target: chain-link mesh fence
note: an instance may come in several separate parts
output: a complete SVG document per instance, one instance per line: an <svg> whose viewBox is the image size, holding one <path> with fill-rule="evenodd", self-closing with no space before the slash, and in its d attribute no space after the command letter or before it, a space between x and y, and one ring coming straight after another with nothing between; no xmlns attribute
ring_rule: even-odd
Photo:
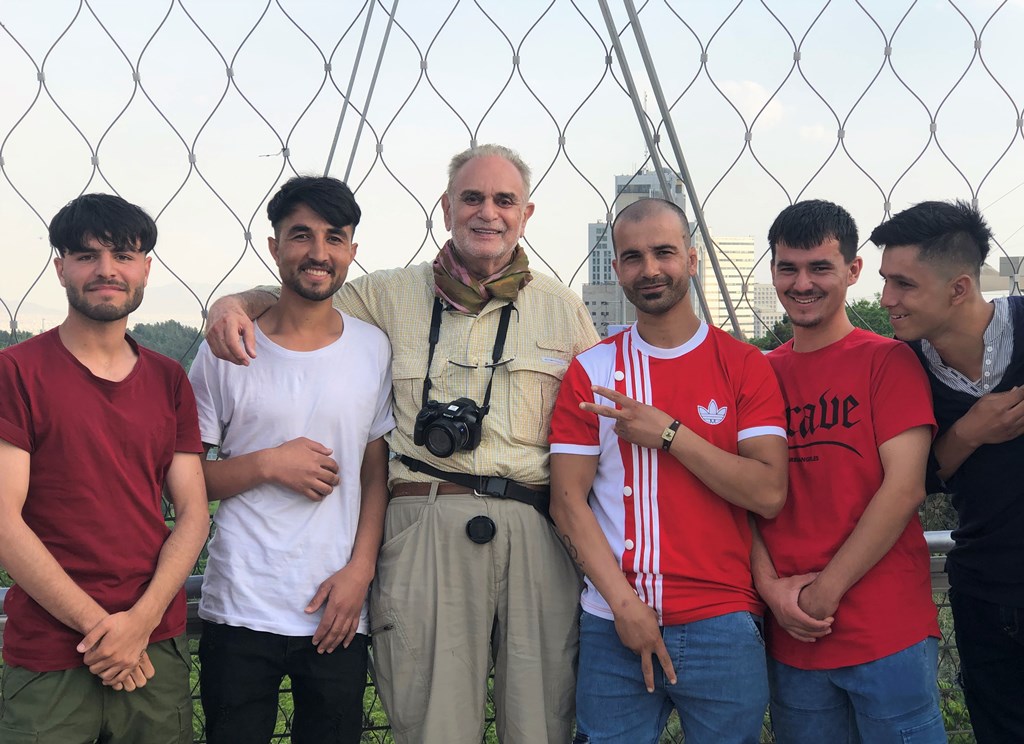
<svg viewBox="0 0 1024 744"><path fill-rule="evenodd" d="M996 228L998 252L1008 256L1021 252L1024 68L1017 63L1016 40L1024 19L1020 1L929 1L647 2L636 6L645 52L626 16L634 3L559 0L518 2L204 2L127 3L102 0L24 4L8 1L1 6L0 61L0 211L9 247L0 260L0 302L11 326L32 333L63 318L61 291L50 273L45 224L61 205L83 190L115 191L153 211L161 229L156 268L137 321L176 319L198 328L212 296L269 279L264 202L282 180L297 172L330 172L350 180L367 215L360 231L360 266L366 270L428 259L445 237L438 204L447 158L471 142L502 141L519 148L535 170L533 197L539 208L527 231L533 261L577 288L587 279L588 223L605 221L614 209L614 176L682 166L665 136L675 133L688 163L694 195L708 223L728 294L739 309L749 308L743 331L756 334L751 284L768 282L763 234L775 213L793 200L815 196L841 201L857 216L865 233L892 211L924 198L976 199ZM875 250L869 246L861 296L877 291ZM649 151L627 90L631 89L654 134ZM727 324L725 307L712 309L713 322ZM714 293L717 280L709 268L703 282ZM609 22L621 44L621 60L609 34ZM661 116L661 98L672 117Z"/></svg>
<svg viewBox="0 0 1024 744"><path fill-rule="evenodd" d="M982 207L996 231L996 259L1024 254L1024 71L1017 48L1024 21L1021 0L649 0L559 0L408 2L277 0L129 3L122 0L51 0L44 4L0 0L0 208L6 247L0 255L0 305L12 333L0 336L1 345L59 323L66 310L61 290L51 273L46 224L59 207L81 192L109 190L144 206L156 216L161 234L146 299L133 320L152 323L174 319L198 330L213 297L273 279L266 249L265 200L291 174L329 172L350 181L364 210L358 268L365 271L429 259L446 237L438 207L448 157L474 142L498 141L518 148L535 170L532 199L539 205L526 236L533 263L579 290L589 278L587 259L600 249L601 227L614 212L617 192L649 181L661 165L680 175L686 159L688 214L702 215L709 228L702 280L712 322L730 328L730 298L746 335L756 335L779 308L757 296L768 280L764 234L777 211L794 200L819 196L847 205L866 233L889 214L922 199L966 198ZM870 310L878 253L865 247L866 270L855 292ZM1013 275L992 282L1005 290L1017 284ZM710 269L712 252L721 266L721 278Z"/></svg>

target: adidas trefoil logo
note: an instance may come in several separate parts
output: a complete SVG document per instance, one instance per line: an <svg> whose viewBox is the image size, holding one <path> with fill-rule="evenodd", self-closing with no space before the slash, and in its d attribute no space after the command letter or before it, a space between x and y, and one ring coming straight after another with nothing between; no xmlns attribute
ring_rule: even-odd
<svg viewBox="0 0 1024 744"><path fill-rule="evenodd" d="M698 413L701 419L706 423L712 425L718 425L724 420L728 411L728 406L719 407L716 401L712 399L707 408L698 404Z"/></svg>

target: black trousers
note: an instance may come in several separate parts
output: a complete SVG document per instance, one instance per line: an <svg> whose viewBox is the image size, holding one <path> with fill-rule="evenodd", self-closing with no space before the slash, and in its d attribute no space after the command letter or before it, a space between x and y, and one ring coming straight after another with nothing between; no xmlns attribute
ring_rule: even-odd
<svg viewBox="0 0 1024 744"><path fill-rule="evenodd" d="M201 664L201 700L205 716L207 741L211 744L267 744L274 732L278 709L278 691L284 674L290 676L294 706L291 740L297 744L359 744L362 728L362 704L367 675L368 637L358 633L347 649L339 647L332 653L318 654L310 636L290 637L204 621L199 653Z"/></svg>
<svg viewBox="0 0 1024 744"><path fill-rule="evenodd" d="M1003 744L1011 742L1024 742L1024 609L990 603L951 589L949 596L961 666L961 676L966 702L978 744Z"/></svg>

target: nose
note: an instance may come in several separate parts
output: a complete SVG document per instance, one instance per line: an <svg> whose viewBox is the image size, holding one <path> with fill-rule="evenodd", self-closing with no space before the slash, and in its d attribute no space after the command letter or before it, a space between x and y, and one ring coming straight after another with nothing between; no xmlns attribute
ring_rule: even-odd
<svg viewBox="0 0 1024 744"><path fill-rule="evenodd" d="M328 253L328 248L325 236L314 236L309 245L308 252L309 257L314 260L321 261L326 260Z"/></svg>
<svg viewBox="0 0 1024 744"><path fill-rule="evenodd" d="M113 276L115 272L115 267L114 254L106 250L102 250L98 254L95 266L95 271L98 276L105 277Z"/></svg>
<svg viewBox="0 0 1024 744"><path fill-rule="evenodd" d="M812 287L811 277L809 273L799 269L794 278L794 290L798 292L803 292L810 291Z"/></svg>
<svg viewBox="0 0 1024 744"><path fill-rule="evenodd" d="M890 308L895 306L896 302L893 296L894 292L892 290L888 282L884 282L882 291L879 300L880 305L884 308Z"/></svg>
<svg viewBox="0 0 1024 744"><path fill-rule="evenodd" d="M652 254L644 255L642 268L643 276L647 278L655 277L660 275L660 265L656 257Z"/></svg>
<svg viewBox="0 0 1024 744"><path fill-rule="evenodd" d="M498 213L496 206L493 200L488 197L481 202L478 213L481 219L489 221L495 219Z"/></svg>

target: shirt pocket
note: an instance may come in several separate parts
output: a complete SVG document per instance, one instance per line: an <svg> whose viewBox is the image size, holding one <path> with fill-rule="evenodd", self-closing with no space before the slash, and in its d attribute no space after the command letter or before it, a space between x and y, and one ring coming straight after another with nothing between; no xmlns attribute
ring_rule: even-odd
<svg viewBox="0 0 1024 744"><path fill-rule="evenodd" d="M548 442L550 419L561 381L572 358L571 349L555 340L542 340L528 346L521 355L509 362L510 389L508 413L512 439L517 442L546 447Z"/></svg>
<svg viewBox="0 0 1024 744"><path fill-rule="evenodd" d="M423 386L426 369L426 362L418 359L410 358L401 359L395 358L392 362L392 381L395 416L399 426L406 422L413 422L421 407ZM410 430L404 433L411 437L412 433L410 424Z"/></svg>

